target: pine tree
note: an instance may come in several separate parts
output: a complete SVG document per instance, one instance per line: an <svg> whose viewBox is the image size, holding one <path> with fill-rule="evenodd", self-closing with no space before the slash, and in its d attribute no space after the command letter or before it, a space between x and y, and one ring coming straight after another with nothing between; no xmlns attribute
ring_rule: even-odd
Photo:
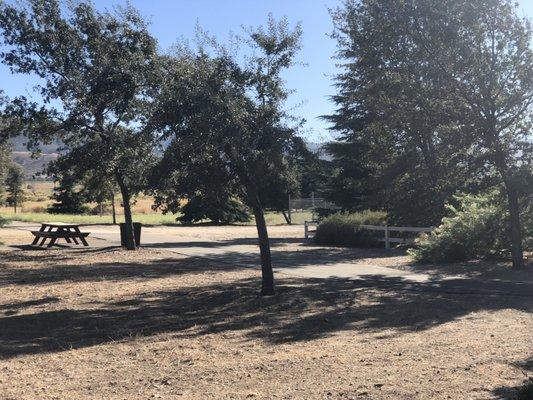
<svg viewBox="0 0 533 400"><path fill-rule="evenodd" d="M17 164L13 163L9 166L5 182L7 194L7 203L14 207L14 212L17 213L17 207L21 205L25 200L25 196L24 187L25 177L23 169Z"/></svg>
<svg viewBox="0 0 533 400"><path fill-rule="evenodd" d="M76 183L72 176L65 174L58 179L58 186L54 188L54 192L52 198L55 202L48 207L48 212L54 214L83 214L87 213L89 209L85 204L86 200L84 196L76 187Z"/></svg>

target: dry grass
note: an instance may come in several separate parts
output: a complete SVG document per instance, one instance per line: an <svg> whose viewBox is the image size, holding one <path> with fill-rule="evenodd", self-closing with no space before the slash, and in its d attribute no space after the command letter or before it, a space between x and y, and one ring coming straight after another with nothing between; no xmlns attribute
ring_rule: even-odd
<svg viewBox="0 0 533 400"><path fill-rule="evenodd" d="M197 258L191 260L166 251L143 249L132 253L110 248L38 250L1 250L0 291L0 390L2 400L47 399L476 399L511 397L530 371L533 342L532 297L459 294L413 290L403 286L344 280L321 280L278 277L278 294L271 298L258 297L259 271ZM20 232L0 236L15 242Z"/></svg>
<svg viewBox="0 0 533 400"><path fill-rule="evenodd" d="M106 204L104 213L100 217L96 202L87 204L92 211L90 215L79 215L49 214L45 211L54 202L51 198L55 183L48 181L27 181L25 185L26 201L18 209L18 213L14 213L14 207L0 206L0 217L16 221L33 222L44 222L51 221L86 224L108 224L112 222L110 203ZM135 198L132 207L135 220L144 224L158 225L167 224L177 224L176 220L177 216L170 214L164 215L161 211L152 209L154 202L153 197L141 194ZM268 225L286 224L283 215L276 212L267 212L265 216ZM305 220L312 219L311 212L293 212L293 223L302 225ZM119 222L123 221L123 212L120 201L120 196L116 195L115 203Z"/></svg>

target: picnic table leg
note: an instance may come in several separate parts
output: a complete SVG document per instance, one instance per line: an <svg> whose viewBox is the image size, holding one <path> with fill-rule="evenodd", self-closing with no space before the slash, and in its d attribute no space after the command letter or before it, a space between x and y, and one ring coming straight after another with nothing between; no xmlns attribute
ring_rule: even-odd
<svg viewBox="0 0 533 400"><path fill-rule="evenodd" d="M79 243L76 237L73 237L69 239L68 240L72 239L71 240L77 245L79 245ZM66 228L68 232L75 232L75 230L70 228ZM70 241L69 242L70 244Z"/></svg>
<svg viewBox="0 0 533 400"><path fill-rule="evenodd" d="M65 228L63 229L62 227L61 232L65 232L69 233L70 231L70 229L69 228ZM67 236L66 235L65 239L67 243L71 243L72 242L71 239Z"/></svg>
<svg viewBox="0 0 533 400"><path fill-rule="evenodd" d="M79 238L81 242L82 242L84 246L89 246L88 242L86 240L81 234L80 229L79 231L79 227L74 227L74 230L80 235Z"/></svg>
<svg viewBox="0 0 533 400"><path fill-rule="evenodd" d="M52 247L55 243L57 239L56 237L52 237L47 247Z"/></svg>
<svg viewBox="0 0 533 400"><path fill-rule="evenodd" d="M43 246L44 245L47 238L45 237L44 237L41 239L41 243L40 241L39 246ZM52 227L48 227L48 228L47 232L51 232L52 231ZM43 230L46 231L46 229Z"/></svg>
<svg viewBox="0 0 533 400"><path fill-rule="evenodd" d="M39 238L40 237L36 236L33 241L31 245L36 245L38 243L39 239ZM42 225L40 229L39 228L39 232L41 232L45 230L45 226Z"/></svg>

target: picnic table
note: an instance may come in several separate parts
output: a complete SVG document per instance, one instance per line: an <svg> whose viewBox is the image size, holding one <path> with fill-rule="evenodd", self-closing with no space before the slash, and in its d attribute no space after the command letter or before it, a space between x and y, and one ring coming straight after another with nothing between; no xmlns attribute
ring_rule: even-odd
<svg viewBox="0 0 533 400"><path fill-rule="evenodd" d="M31 245L36 245L43 246L48 238L50 240L47 247L50 247L54 245L58 239L65 239L68 244L73 242L77 245L79 244L78 239L85 246L89 246L86 238L90 233L80 231L80 225L76 224L52 223L42 223L41 228L37 231L31 231L35 237Z"/></svg>

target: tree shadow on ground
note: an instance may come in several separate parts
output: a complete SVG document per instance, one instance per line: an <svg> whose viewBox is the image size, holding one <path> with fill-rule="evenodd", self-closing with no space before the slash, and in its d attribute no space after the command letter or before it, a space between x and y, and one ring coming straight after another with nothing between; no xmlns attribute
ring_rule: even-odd
<svg viewBox="0 0 533 400"><path fill-rule="evenodd" d="M499 399L520 400L528 400L533 399L533 376L530 375L533 371L533 357L531 357L520 363L514 363L513 365L521 370L524 374L525 379L522 384L510 387L508 386L499 387L493 390L493 394Z"/></svg>
<svg viewBox="0 0 533 400"><path fill-rule="evenodd" d="M148 246L154 248L187 248L192 246L196 247L213 248L221 248L230 246L245 245L258 245L258 238L236 238L234 239L215 240L203 241L174 241L155 243L149 243ZM311 245L313 244L305 239L299 238L288 237L286 238L270 238L270 247L276 247L291 244Z"/></svg>
<svg viewBox="0 0 533 400"><path fill-rule="evenodd" d="M43 352L55 352L67 349L84 347L137 337L169 333L177 337L198 337L219 332L228 333L238 331L246 337L271 343L287 343L319 339L343 330L377 333L382 338L428 329L480 310L494 311L511 308L528 312L532 311L533 299L530 291L522 293L522 288L507 287L508 293L493 294L493 287L483 288L469 286L466 281L417 283L398 278L378 275L359 279L314 279L288 278L279 280L277 294L272 297L258 297L258 278L249 278L200 286L181 287L180 289L136 294L118 301L85 303L81 309L67 308L4 317L0 318L0 357L7 358ZM156 268L161 268L159 261Z"/></svg>
<svg viewBox="0 0 533 400"><path fill-rule="evenodd" d="M46 284L67 281L71 282L111 280L122 280L144 278L156 278L189 273L198 273L228 271L250 268L259 269L259 255L253 252L235 251L225 251L221 253L202 253L198 256L183 257L185 255L167 256L155 262L133 262L121 257L119 247L110 246L88 249L83 248L43 251L6 252L1 255L6 263L26 264L37 263L46 264L38 269L19 268L13 267L0 269L0 284ZM272 251L274 267L297 268L304 266L322 266L326 268L331 264L355 262L362 259L395 257L399 254L373 249L368 249L304 248L296 250ZM114 260L124 260L96 263L71 263L72 256L97 255L106 255L115 253Z"/></svg>
<svg viewBox="0 0 533 400"><path fill-rule="evenodd" d="M410 263L407 268L411 271L415 272L424 273L436 276L462 275L473 278L490 279L504 279L533 281L533 259L526 257L525 262L525 267L521 269L513 268L510 260L502 259L480 260L475 260L451 263Z"/></svg>
<svg viewBox="0 0 533 400"><path fill-rule="evenodd" d="M103 280L110 281L118 281L161 278L186 274L200 274L208 272L221 272L242 269L247 267L235 264L227 263L214 264L202 258L163 258L153 262L107 262L88 264L71 264L67 257L64 264L60 258L55 264L44 266L38 269L16 268L8 268L0 269L0 285L41 285L65 282L98 282ZM27 258L11 257L11 261L15 258L22 262L30 262L35 261Z"/></svg>
<svg viewBox="0 0 533 400"><path fill-rule="evenodd" d="M297 245L302 250L325 251L347 254L365 255L368 257L395 257L406 254L404 249L365 248L336 247L319 245L307 239L302 238L286 237L281 238L270 238L270 245L272 249L281 248L288 245ZM234 239L200 241L174 241L154 242L146 244L146 247L164 249L187 249L192 247L210 249L223 249L227 247L238 246L257 246L258 242L257 238L236 238Z"/></svg>

